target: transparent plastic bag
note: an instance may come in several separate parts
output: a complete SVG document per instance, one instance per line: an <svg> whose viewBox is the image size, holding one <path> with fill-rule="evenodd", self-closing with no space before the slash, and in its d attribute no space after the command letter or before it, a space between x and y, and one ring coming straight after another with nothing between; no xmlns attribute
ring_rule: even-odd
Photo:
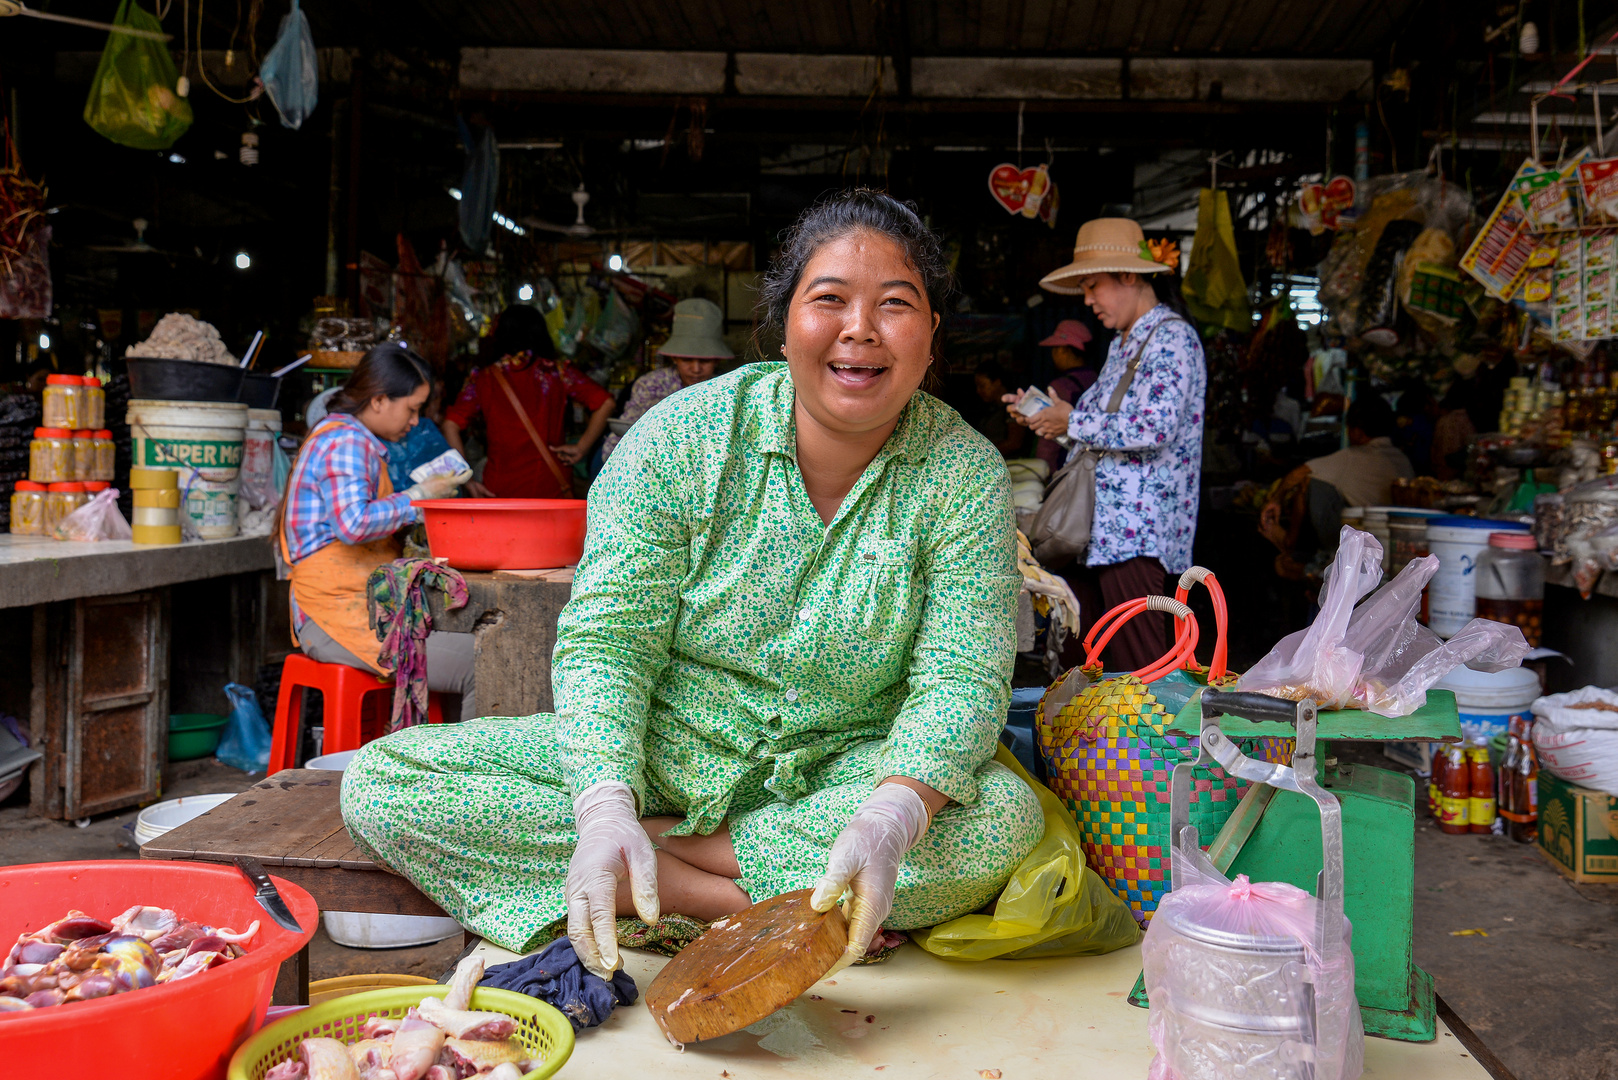
<svg viewBox="0 0 1618 1080"><path fill-rule="evenodd" d="M239 769L250 775L267 770L271 747L271 730L263 715L253 689L236 683L228 683L224 689L231 706L231 711L216 753L218 760L231 767Z"/></svg>
<svg viewBox="0 0 1618 1080"><path fill-rule="evenodd" d="M191 125L193 117L191 104L177 93L178 72L167 46L160 40L116 32L109 34L82 115L87 124L110 141L137 149L160 150L169 148ZM162 33L162 23L131 0L121 0L113 24L154 33Z"/></svg>
<svg viewBox="0 0 1618 1080"><path fill-rule="evenodd" d="M309 23L299 5L299 0L292 0L290 12L281 20L277 39L262 62L259 76L285 127L297 130L314 110L318 100L318 61Z"/></svg>
<svg viewBox="0 0 1618 1080"><path fill-rule="evenodd" d="M1182 1080L1174 1062L1208 1064L1202 1051L1239 1049L1263 1061L1263 1075L1301 1080L1323 1077L1352 1080L1363 1073L1364 1033L1355 990L1351 926L1345 916L1342 945L1329 960L1321 955L1316 942L1316 898L1287 883L1252 883L1242 874L1233 882L1223 876L1199 849L1181 847L1174 871L1184 879L1163 899L1142 943L1144 981L1150 1004L1148 1032L1157 1052L1148 1072L1149 1080ZM1303 946L1304 971L1271 955L1237 958L1233 949L1214 949L1180 932L1186 926L1255 938L1289 939ZM1271 1031L1274 1020L1294 1019L1304 1037L1312 1040L1312 1050L1276 1034L1273 1048L1263 1036L1247 1036L1216 1046L1233 1015L1262 1017ZM1242 1076L1230 1066L1246 1063L1224 1060L1188 1075ZM1201 1019L1218 1015L1225 1025ZM1230 1002L1219 1000L1222 991L1230 991ZM1305 984L1312 985L1313 993L1299 992Z"/></svg>
<svg viewBox="0 0 1618 1080"><path fill-rule="evenodd" d="M1426 703L1426 691L1456 667L1466 665L1483 672L1518 667L1530 648L1518 627L1476 618L1447 641L1416 621L1422 590L1439 567L1438 556L1429 555L1411 561L1402 571L1355 608L1355 601L1377 583L1382 546L1370 535L1345 525L1338 554L1323 594L1320 614L1311 628L1289 635L1239 681L1238 689L1269 693L1295 700L1310 697L1323 708L1361 708L1390 718L1408 715Z"/></svg>
<svg viewBox="0 0 1618 1080"><path fill-rule="evenodd" d="M53 532L54 539L68 541L132 540L132 530L119 511L117 503L120 493L118 489L108 488L60 521Z"/></svg>
<svg viewBox="0 0 1618 1080"><path fill-rule="evenodd" d="M1086 864L1076 824L1049 788L1031 779L1007 748L998 747L995 759L1025 780L1039 799L1045 822L1045 837L1014 871L990 914L967 914L926 930L911 931L919 947L951 960L1022 959L1104 954L1137 943L1141 934L1129 909Z"/></svg>

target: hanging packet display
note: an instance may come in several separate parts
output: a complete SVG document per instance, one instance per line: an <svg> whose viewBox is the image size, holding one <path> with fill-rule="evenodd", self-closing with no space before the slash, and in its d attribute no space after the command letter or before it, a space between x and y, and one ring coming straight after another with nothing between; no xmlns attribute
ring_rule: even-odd
<svg viewBox="0 0 1618 1080"><path fill-rule="evenodd" d="M1618 224L1618 158L1582 162L1577 168L1586 208L1585 225Z"/></svg>
<svg viewBox="0 0 1618 1080"><path fill-rule="evenodd" d="M1503 301L1510 300L1527 269L1527 263L1538 243L1534 234L1529 231L1529 221L1518 194L1518 185L1526 177L1540 174L1542 169L1532 161L1525 161L1458 264L1482 284L1489 295Z"/></svg>
<svg viewBox="0 0 1618 1080"><path fill-rule="evenodd" d="M1554 170L1546 170L1522 176L1512 185L1531 227L1540 230L1568 228L1576 224L1575 207L1562 173Z"/></svg>
<svg viewBox="0 0 1618 1080"><path fill-rule="evenodd" d="M261 65L260 78L285 127L296 130L313 111L318 101L318 79L317 56L308 20L300 8L298 0L292 0L291 9L281 22L277 39Z"/></svg>
<svg viewBox="0 0 1618 1080"><path fill-rule="evenodd" d="M104 49L83 112L84 120L100 134L114 142L137 149L160 150L169 148L191 125L193 116L189 102L177 94L178 72L166 45L162 41L113 31ZM161 35L162 23L131 0L121 0L113 24Z"/></svg>

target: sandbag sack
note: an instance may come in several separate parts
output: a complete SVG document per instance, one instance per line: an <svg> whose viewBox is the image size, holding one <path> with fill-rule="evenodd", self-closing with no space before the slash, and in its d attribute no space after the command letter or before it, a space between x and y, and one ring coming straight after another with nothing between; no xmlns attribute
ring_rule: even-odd
<svg viewBox="0 0 1618 1080"><path fill-rule="evenodd" d="M1618 693L1593 686L1588 686L1580 690L1538 698L1531 707L1536 720L1531 733L1542 767L1568 782L1618 796Z"/></svg>

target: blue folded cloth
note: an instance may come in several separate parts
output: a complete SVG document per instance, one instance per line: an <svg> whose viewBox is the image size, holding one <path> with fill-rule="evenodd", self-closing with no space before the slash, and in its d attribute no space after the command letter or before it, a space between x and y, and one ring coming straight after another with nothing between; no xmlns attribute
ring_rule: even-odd
<svg viewBox="0 0 1618 1080"><path fill-rule="evenodd" d="M587 971L579 961L569 938L564 936L557 939L539 953L516 961L488 968L478 986L514 991L545 1000L567 1016L576 1032L603 1023L617 1005L635 1003L639 994L633 978L622 970L616 971L610 983Z"/></svg>

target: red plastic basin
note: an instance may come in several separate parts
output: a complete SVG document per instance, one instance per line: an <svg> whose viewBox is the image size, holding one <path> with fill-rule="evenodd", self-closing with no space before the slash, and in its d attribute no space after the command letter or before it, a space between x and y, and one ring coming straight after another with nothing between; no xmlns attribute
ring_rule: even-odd
<svg viewBox="0 0 1618 1080"><path fill-rule="evenodd" d="M279 965L309 942L318 924L318 906L307 891L280 878L273 879L305 933L295 934L277 926L256 902L248 882L235 867L159 860L110 860L22 865L0 868L0 948L8 951L20 934L40 929L75 908L107 920L137 904L167 907L196 922L241 931L257 919L261 928L244 957L192 978L105 998L31 1011L0 1014L0 1075L20 1077L107 1075L124 1080L217 1080L224 1077L232 1054L263 1023Z"/></svg>
<svg viewBox="0 0 1618 1080"><path fill-rule="evenodd" d="M421 508L432 556L446 558L452 568L474 571L558 568L576 564L582 556L586 530L586 500L456 498L412 501L414 506Z"/></svg>

